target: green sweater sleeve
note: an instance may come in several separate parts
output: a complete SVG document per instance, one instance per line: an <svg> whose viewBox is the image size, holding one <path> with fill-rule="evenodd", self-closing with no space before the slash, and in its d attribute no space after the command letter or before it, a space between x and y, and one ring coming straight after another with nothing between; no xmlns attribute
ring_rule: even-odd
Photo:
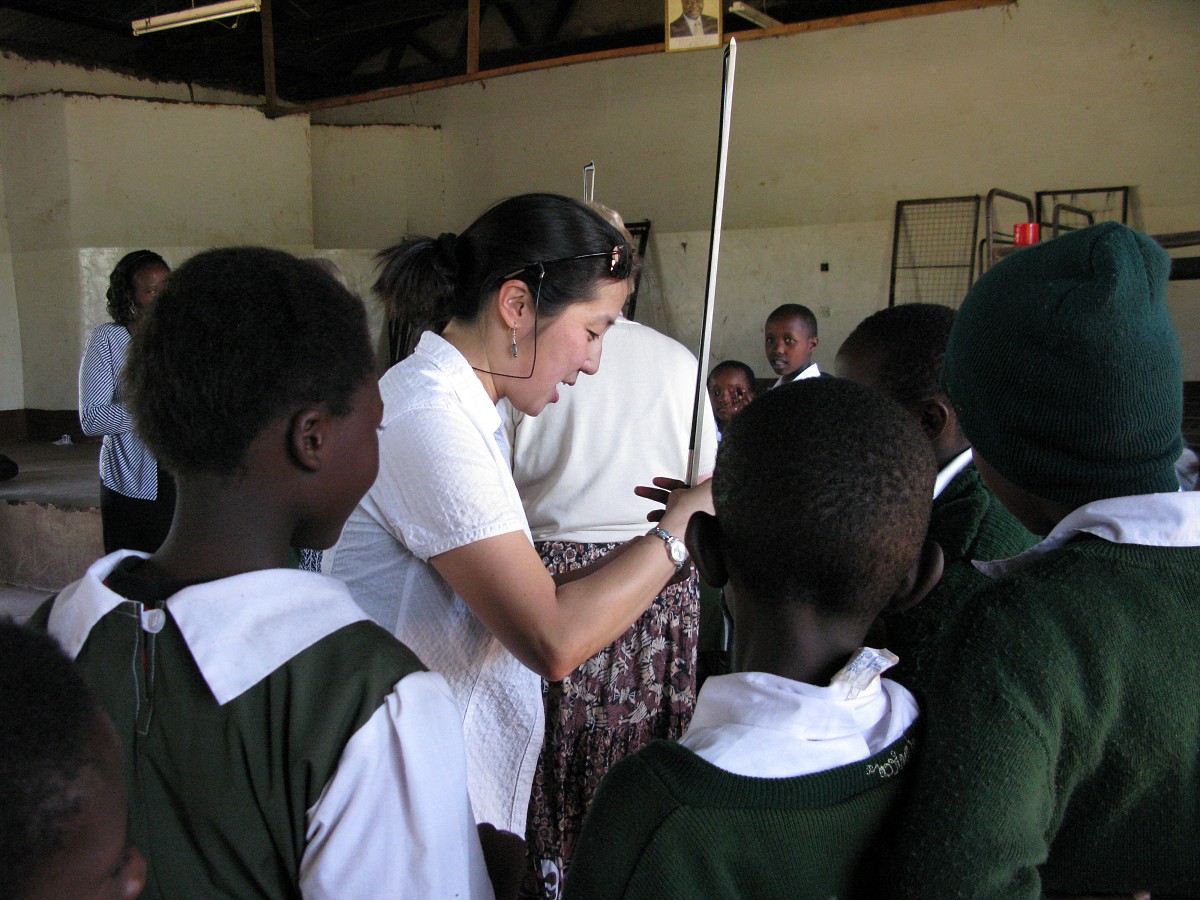
<svg viewBox="0 0 1200 900"><path fill-rule="evenodd" d="M1042 894L1038 867L1046 858L1053 815L1054 760L1045 740L1045 728L1032 722L1030 710L1019 707L993 685L963 678L940 681L926 696L926 735L922 754L918 754L913 792L902 819L895 850L899 868L891 881L895 897L1036 898ZM971 658L966 647L955 659Z"/></svg>
<svg viewBox="0 0 1200 900"><path fill-rule="evenodd" d="M1200 609L1200 548L1121 545L1084 535L1005 578L978 596L950 632L923 701L928 730L916 766L914 787L888 860L889 897L1036 898L1044 891L1072 894L1118 894L1147 889L1156 897L1200 896L1200 758L1195 739L1200 730L1200 663L1195 626Z"/></svg>
<svg viewBox="0 0 1200 900"><path fill-rule="evenodd" d="M565 900L604 900L629 896L629 886L660 825L678 808L679 803L640 756L635 755L619 762L607 774L594 797L570 866L564 896Z"/></svg>

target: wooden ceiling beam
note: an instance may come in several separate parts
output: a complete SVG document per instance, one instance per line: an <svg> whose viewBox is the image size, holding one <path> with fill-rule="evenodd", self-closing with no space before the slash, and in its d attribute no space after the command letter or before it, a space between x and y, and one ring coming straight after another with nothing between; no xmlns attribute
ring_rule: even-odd
<svg viewBox="0 0 1200 900"><path fill-rule="evenodd" d="M467 73L419 83L394 86L348 96L329 98L282 109L280 114L306 114L323 110L393 98L520 73L564 66L664 52L664 43L658 42L634 47L626 47L551 59L540 60L488 70L479 70L477 54L474 61L476 68L472 70L469 56ZM766 29L755 28L736 32L739 41L761 39L953 12L1013 5L1017 0L937 0L924 4L866 12L808 22L793 23ZM477 7L481 0L469 0L471 6Z"/></svg>
<svg viewBox="0 0 1200 900"><path fill-rule="evenodd" d="M276 89L276 70L273 25L272 0L262 0L260 9L263 57L265 112L270 119L278 116L279 105Z"/></svg>
<svg viewBox="0 0 1200 900"><path fill-rule="evenodd" d="M480 45L481 0L468 0L468 11L466 29L466 70L469 76L479 71Z"/></svg>

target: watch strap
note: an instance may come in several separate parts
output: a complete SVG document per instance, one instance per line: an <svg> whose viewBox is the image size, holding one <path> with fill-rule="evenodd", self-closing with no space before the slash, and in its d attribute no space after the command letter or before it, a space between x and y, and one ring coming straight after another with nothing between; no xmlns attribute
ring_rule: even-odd
<svg viewBox="0 0 1200 900"><path fill-rule="evenodd" d="M688 555L682 541L672 535L660 526L655 526L646 533L647 536L656 537L663 540L669 558L675 566L676 572L680 571L687 562Z"/></svg>

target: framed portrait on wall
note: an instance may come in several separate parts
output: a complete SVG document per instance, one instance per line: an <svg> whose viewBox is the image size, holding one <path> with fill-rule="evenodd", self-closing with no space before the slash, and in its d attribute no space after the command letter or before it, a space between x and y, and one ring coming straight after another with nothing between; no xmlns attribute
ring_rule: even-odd
<svg viewBox="0 0 1200 900"><path fill-rule="evenodd" d="M722 29L722 0L665 0L666 51L688 50L720 46Z"/></svg>

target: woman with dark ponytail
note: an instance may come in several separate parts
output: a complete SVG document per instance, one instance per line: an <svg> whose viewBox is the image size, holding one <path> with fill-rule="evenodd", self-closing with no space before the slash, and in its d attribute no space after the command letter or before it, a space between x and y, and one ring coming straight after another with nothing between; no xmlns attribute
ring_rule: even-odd
<svg viewBox="0 0 1200 900"><path fill-rule="evenodd" d="M380 382L385 408L380 434L381 473L351 516L325 568L348 583L358 603L449 681L463 712L471 796L477 819L522 835L544 728L541 679L560 680L621 634L687 564L681 539L693 511L712 508L708 483L691 489L663 481L638 493L667 503L658 526L605 558L603 564L572 572L573 580L555 584L535 551L510 468L497 402L504 398L528 416L557 400L560 387L598 370L604 334L619 314L630 287L631 250L619 231L583 203L558 195L530 194L506 200L488 210L462 234L410 239L384 252L376 290L390 307L430 323L413 355L394 366Z"/></svg>
<svg viewBox="0 0 1200 900"><path fill-rule="evenodd" d="M100 454L102 531L105 554L123 548L152 553L159 548L169 529L174 511L175 493L172 477L160 468L145 444L138 438L123 399L122 374L129 342L144 311L153 303L165 285L170 269L160 255L149 250L137 250L124 256L111 273L107 294L107 310L113 321L99 325L89 339L79 373L79 415L84 434L104 437Z"/></svg>

